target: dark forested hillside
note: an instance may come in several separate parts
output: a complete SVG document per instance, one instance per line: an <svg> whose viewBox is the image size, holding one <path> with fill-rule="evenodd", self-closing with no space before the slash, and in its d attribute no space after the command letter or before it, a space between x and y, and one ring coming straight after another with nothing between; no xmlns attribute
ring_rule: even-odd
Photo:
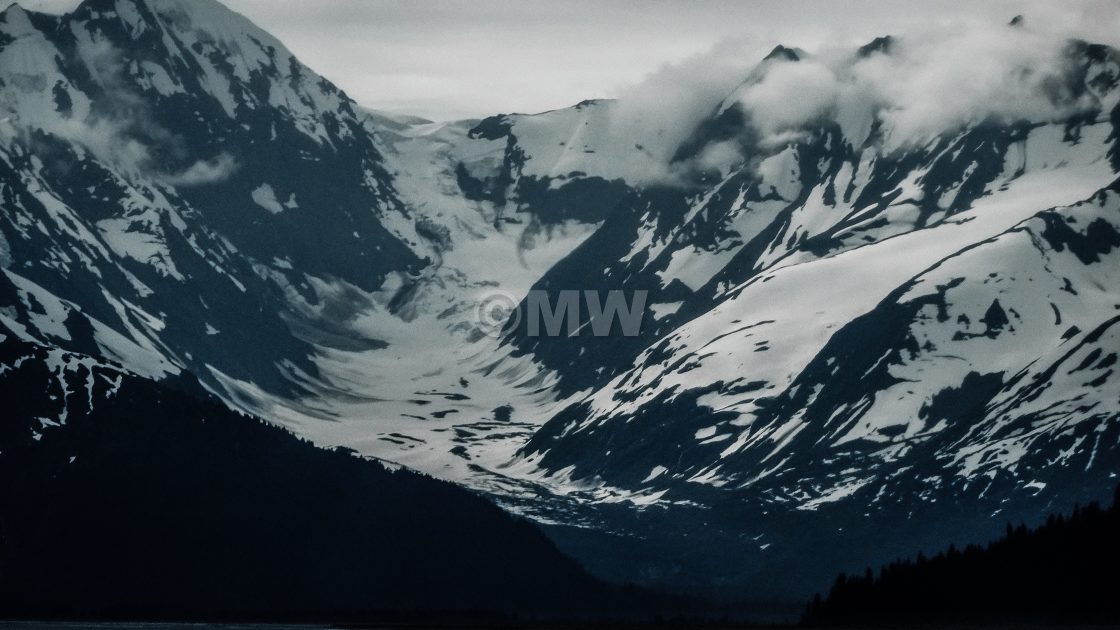
<svg viewBox="0 0 1120 630"><path fill-rule="evenodd" d="M935 622L1055 622L1120 623L1120 491L1118 487L1113 505L1105 510L1095 503L1074 510L1071 516L1051 516L1044 525L1032 531L1022 525L1013 528L1009 523L1005 536L985 547L969 546L962 551L952 547L930 559L919 554L916 560L899 561L883 568L876 578L869 568L863 577L840 576L826 599L812 601L803 621L810 626L926 623Z"/></svg>
<svg viewBox="0 0 1120 630"><path fill-rule="evenodd" d="M190 377L163 383L145 380L90 358L8 339L0 341L0 399L6 402L0 429L0 616L98 617L271 617L364 618L386 611L494 611L524 613L617 613L638 608L638 595L600 585L559 552L536 528L458 487L403 470L395 472L344 452L323 450L257 420L233 413L215 400L203 398Z"/></svg>

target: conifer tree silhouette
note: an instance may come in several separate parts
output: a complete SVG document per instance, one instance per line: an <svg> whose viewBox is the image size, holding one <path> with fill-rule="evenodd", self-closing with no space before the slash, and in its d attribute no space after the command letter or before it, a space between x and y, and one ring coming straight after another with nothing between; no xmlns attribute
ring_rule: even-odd
<svg viewBox="0 0 1120 630"><path fill-rule="evenodd" d="M835 626L877 624L1022 622L1103 623L1120 624L1120 535L1120 487L1116 488L1112 506L1104 510L1098 503L1074 507L1070 516L1051 515L1041 527L1033 530L1008 523L1004 537L984 547L969 544L962 552L954 545L930 558L919 552L914 560L900 560L883 567L876 579L868 569L862 579L839 576L827 597L815 596L804 612L803 624L811 626Z"/></svg>

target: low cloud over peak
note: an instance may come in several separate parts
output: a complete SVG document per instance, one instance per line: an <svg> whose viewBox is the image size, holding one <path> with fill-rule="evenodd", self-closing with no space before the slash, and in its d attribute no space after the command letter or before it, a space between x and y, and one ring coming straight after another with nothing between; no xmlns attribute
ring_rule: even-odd
<svg viewBox="0 0 1120 630"><path fill-rule="evenodd" d="M858 148L878 129L877 139L887 151L904 144L920 143L970 124L1057 121L1111 107L1120 95L1114 87L1120 75L1120 59L1112 49L1086 47L1101 32L1085 26L1085 19L1043 19L1036 19L969 21L886 34L872 40L826 42L810 51L760 39L726 40L708 52L658 70L622 95L613 113L628 136L637 130L666 166L681 155L682 142L691 141L703 123L734 107L750 127L750 145L779 147L826 123L837 123L849 143ZM684 152L695 160L666 167L660 176L674 178L684 169L722 170L747 160L728 138L710 138L707 144ZM1120 6L1101 11L1106 21L1120 13Z"/></svg>

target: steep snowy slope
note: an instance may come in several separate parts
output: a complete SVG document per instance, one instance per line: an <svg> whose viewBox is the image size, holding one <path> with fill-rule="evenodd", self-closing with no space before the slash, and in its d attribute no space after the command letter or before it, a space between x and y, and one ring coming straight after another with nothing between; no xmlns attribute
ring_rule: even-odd
<svg viewBox="0 0 1120 630"><path fill-rule="evenodd" d="M453 160L462 192L483 207L496 207L492 219L521 217L542 224L544 212L565 217L565 209L534 202L531 191L541 188L562 193L584 185L617 187L621 194L595 194L602 207L580 206L604 225L567 257L548 270L534 288L550 290L593 288L651 292L641 337L529 337L525 321L496 354L502 357L512 345L515 359L543 365L553 386L541 403L516 418L536 424L542 403L553 408L586 387L604 388L560 417L525 452L540 455L557 432L569 436L612 419L621 423L643 405L664 415L664 400L703 395L719 383L700 408L750 417L755 398L772 396L786 388L840 326L873 308L887 294L948 254L1002 232L1043 208L1084 199L1115 178L1116 53L1101 47L1073 42L1062 53L1068 65L1069 98L1079 114L1059 122L981 120L919 142L892 140L872 109L855 109L868 123L852 132L852 110L837 111L835 120L816 121L787 143L759 144L745 105L732 95L677 156L681 164L713 143L753 144L751 158L723 173L704 170L699 162L686 185L650 184L648 168L625 183L599 155L626 151L611 142L611 102L587 102L567 110L532 116L502 116L482 121L463 136L462 126L417 133L412 142L442 134L452 145L445 156L424 156L427 161ZM545 458L543 473L578 470L611 449L573 446L569 458ZM688 429L721 453L733 436L712 424ZM771 54L743 85L758 81L777 64L798 63L797 55ZM853 65L887 54L889 41L853 54ZM651 462L630 481L652 476L665 462ZM524 281L513 283L512 296L524 294ZM573 151L571 137L582 139Z"/></svg>
<svg viewBox="0 0 1120 630"><path fill-rule="evenodd" d="M616 480L629 487L677 489L682 481L739 489L771 484L785 472L802 477L793 488L774 487L771 499L807 509L863 487L916 452L943 463L949 471L937 477L957 477L984 492L985 480L1009 472L1023 490L1035 492L1046 484L1028 474L1016 474L1030 457L1044 455L1055 467L1039 474L1055 474L1075 456L1091 461L1100 447L1115 448L1115 439L1076 440L1078 448L1053 449L1056 437L1079 426L1096 433L1114 431L1117 397L1110 371L1115 344L1107 333L1120 308L1115 291L1120 202L1115 185L1079 205L1042 212L1001 231L988 217L1014 220L1014 212L983 206L942 227L922 259L911 238L902 237L835 257L818 272L813 264L786 268L735 289L730 300L642 353L638 365L595 395L565 411L534 437L526 452L570 476ZM806 476L806 459L838 466L828 482ZM923 444L944 433L958 438L930 453ZM791 292L779 302L760 290L769 285ZM876 302L864 311L854 297L857 288ZM842 305L851 309L841 322L828 323ZM1051 440L1048 448L1032 448L1033 440ZM1009 431L1007 424L1033 426L1032 430ZM767 312L780 304L790 315ZM775 351L783 361L764 360ZM844 475L854 460L862 464ZM605 444L627 444L612 451Z"/></svg>
<svg viewBox="0 0 1120 630"><path fill-rule="evenodd" d="M0 110L0 194L3 200L4 323L25 337L116 358L149 375L190 367L214 388L226 377L251 381L268 390L292 393L314 368L308 359L313 344L331 339L311 322L290 322L287 292L316 303L316 282L339 282L374 290L391 271L415 271L425 264L399 236L388 232L377 216L403 213L377 151L348 97L301 65L277 41L215 2L92 0L61 17L28 13L15 4L0 16L0 80L5 85Z"/></svg>
<svg viewBox="0 0 1120 630"><path fill-rule="evenodd" d="M640 532L645 539L633 552L652 582L681 585L708 579L711 586L752 583L752 595L780 597L811 583L825 585L837 568L853 569L948 540L981 540L996 533L1005 520L1035 521L1064 502L1097 500L1114 483L1120 468L1120 398L1115 369L1120 302L1115 291L1120 251L1120 198L1116 184L1078 205L1044 211L980 242L944 240L948 247L934 264L898 284L869 308L834 326L826 318L851 299L845 291L863 291L876 272L842 267L824 272L837 290L792 279L784 303L806 318L752 314L751 287L778 286L785 273L812 274L812 265L802 265L740 288L733 299L642 353L638 366L593 395L561 412L533 436L515 470L548 486L569 488L568 497L602 506L600 517L615 527ZM562 539L599 571L617 577L600 544L578 537ZM897 241L899 257L882 259L905 270L905 258L918 249L903 237L836 257L837 266ZM720 562L687 542L703 527L710 548L735 560ZM643 512L636 520L607 504L626 497ZM781 352L772 376L761 358L774 345ZM957 228L982 224L978 217Z"/></svg>
<svg viewBox="0 0 1120 630"><path fill-rule="evenodd" d="M649 308L640 339L584 339L584 344L562 339L529 339L522 334L516 345L570 375L569 390L599 385L628 367L635 354L668 332L719 304L732 288L768 270L813 261L919 229L936 226L984 197L1004 198L1023 176L1036 182L1052 196L1036 199L1030 211L1083 199L1113 179L1116 141L1112 116L1120 93L1114 85L1120 66L1114 53L1100 47L1072 44L1064 55L1074 70L1064 80L1084 82L1069 107L1078 113L1060 121L980 120L925 138L896 138L877 121L884 113L861 103L810 120L787 141L764 141L750 122L751 111L739 100L730 100L696 131L677 157L681 168L696 170L682 186L645 185L623 201L598 234L574 258L551 270L537 286L552 291L587 286L649 291ZM724 171L711 170L689 156L731 144L735 145ZM846 136L846 119L861 117L882 136L878 139ZM775 63L794 65L801 62L770 58L755 72L772 71ZM868 61L856 56L855 67ZM1051 185L1041 181L1054 173Z"/></svg>
<svg viewBox="0 0 1120 630"><path fill-rule="evenodd" d="M978 536L997 518L1035 518L1074 496L1092 499L1108 492L1118 468L1116 427L1120 404L1110 370L1117 345L1106 331L1116 312L1116 194L1120 63L1111 49L1074 42L1063 48L1058 98L1069 100L1062 120L981 119L925 138L898 139L874 108L852 132L852 109L838 108L801 129L787 143L761 143L743 100L728 100L681 153L681 160L729 141L748 158L725 172L697 168L691 187L642 186L607 217L603 227L535 286L552 292L589 287L650 291L650 306L639 338L533 337L523 323L507 341L558 374L556 393L572 402L535 434L506 472L600 507L623 498L648 511L641 519L664 526L645 528L603 506L604 518L645 534L648 546L662 549L642 559L653 581L688 582L714 570L750 583L740 567L714 567L686 554L666 560L700 526L758 575L810 556L830 566L905 550L939 535ZM878 538L860 522L869 510L879 512L876 525L906 532ZM603 548L574 541L585 560L595 563ZM757 73L799 60L785 55L766 60ZM821 549L823 539L849 546L844 552ZM805 535L792 538L775 533L787 527ZM855 56L883 55L890 46Z"/></svg>

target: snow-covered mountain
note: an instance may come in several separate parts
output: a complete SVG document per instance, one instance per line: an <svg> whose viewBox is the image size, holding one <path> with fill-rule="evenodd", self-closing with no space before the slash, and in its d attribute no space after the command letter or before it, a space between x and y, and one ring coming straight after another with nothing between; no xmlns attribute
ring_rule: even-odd
<svg viewBox="0 0 1120 630"><path fill-rule="evenodd" d="M13 4L0 20L0 79L4 84L0 158L3 163L5 324L31 337L124 360L148 375L191 369L209 383L244 380L289 393L299 390L299 375L315 368L307 361L315 338L331 334L308 326L293 335L287 292L316 301L313 278L335 279L368 289L377 289L388 272L417 270L425 264L377 218L402 211L373 144L351 102L339 90L302 66L274 39L215 2L88 2L61 18L27 12Z"/></svg>
<svg viewBox="0 0 1120 630"><path fill-rule="evenodd" d="M364 109L297 61L280 42L212 0L88 0L72 13L54 18L11 6L0 18L0 326L25 341L109 358L148 378L188 371L231 406L261 415L328 446L342 446L465 484L548 526L558 544L603 576L676 588L798 598L843 570L953 541L982 539L1009 519L1032 519L1069 503L1107 496L1120 469L1120 392L1117 377L1120 247L1120 54L1076 39L1043 47L1021 22L1005 28L1024 44L1004 54L989 92L974 87L919 120L912 112L913 84L936 59L904 38L880 38L858 49L819 55L779 45L689 125L675 127L622 101L597 100L550 112L443 124ZM648 292L640 335L533 337L524 319L496 338L479 329L479 304L496 295L521 303L532 289Z"/></svg>

